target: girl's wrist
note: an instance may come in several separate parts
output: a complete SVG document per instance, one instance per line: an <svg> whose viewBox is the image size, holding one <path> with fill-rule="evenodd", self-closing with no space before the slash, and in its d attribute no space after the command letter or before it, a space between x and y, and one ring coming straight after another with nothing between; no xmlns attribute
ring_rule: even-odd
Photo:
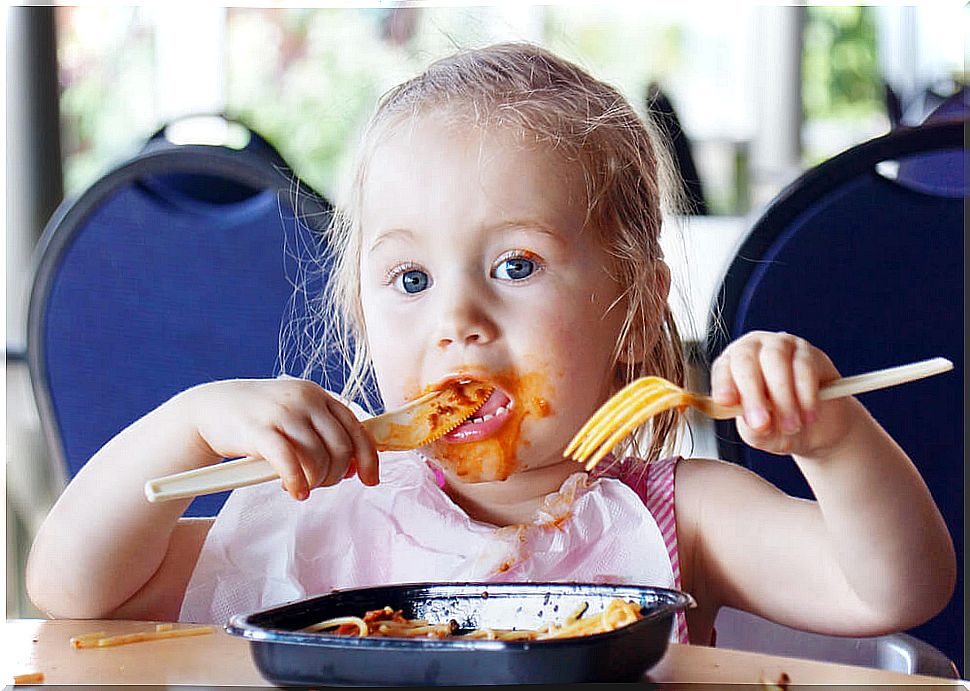
<svg viewBox="0 0 970 691"><path fill-rule="evenodd" d="M204 402L206 397L205 392L209 384L201 384L179 392L165 403L159 410L166 418L165 426L172 432L174 438L179 438L186 434L192 460L186 459L188 467L196 467L221 460L221 456L213 450L206 440L202 431L202 421L206 406Z"/></svg>
<svg viewBox="0 0 970 691"><path fill-rule="evenodd" d="M821 439L813 448L792 455L800 465L806 464L817 466L837 462L841 459L854 457L861 444L865 444L868 428L877 424L862 404L857 399L849 397L833 402L839 405L837 410L827 411L829 420L838 420L837 426L842 430L834 432L829 439Z"/></svg>

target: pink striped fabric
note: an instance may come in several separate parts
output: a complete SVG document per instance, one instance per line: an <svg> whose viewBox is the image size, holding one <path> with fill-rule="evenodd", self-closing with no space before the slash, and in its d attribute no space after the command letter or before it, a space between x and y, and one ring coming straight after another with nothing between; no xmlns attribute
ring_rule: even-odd
<svg viewBox="0 0 970 691"><path fill-rule="evenodd" d="M615 477L631 487L644 502L657 524L664 539L670 560L676 589L681 590L681 582L674 502L675 483L674 485L675 467L682 457L676 456L644 464L640 459L626 458L622 462L609 464L602 474ZM689 643L686 618L683 612L678 612L675 616L676 642Z"/></svg>

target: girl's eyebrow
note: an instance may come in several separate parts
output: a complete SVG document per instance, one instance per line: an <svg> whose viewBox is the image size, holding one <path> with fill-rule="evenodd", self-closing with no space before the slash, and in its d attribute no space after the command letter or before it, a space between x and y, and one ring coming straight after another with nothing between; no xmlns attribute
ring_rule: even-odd
<svg viewBox="0 0 970 691"><path fill-rule="evenodd" d="M482 230L489 232L505 232L520 231L537 233L548 237L561 244L566 244L566 238L563 237L563 233L542 222L530 219L512 219L501 221L495 224L485 225ZM382 244L387 241L397 239L409 242L415 242L415 234L411 229L402 227L389 228L378 233L368 249L368 253L373 253Z"/></svg>
<svg viewBox="0 0 970 691"><path fill-rule="evenodd" d="M512 219L503 221L491 226L487 226L485 230L502 232L505 231L522 231L538 233L549 237L557 242L565 244L566 240L562 232L542 222L531 219Z"/></svg>
<svg viewBox="0 0 970 691"><path fill-rule="evenodd" d="M414 241L414 233L410 229L404 228L391 228L378 233L368 250L368 253L373 253L383 242L393 239L401 239L407 241Z"/></svg>

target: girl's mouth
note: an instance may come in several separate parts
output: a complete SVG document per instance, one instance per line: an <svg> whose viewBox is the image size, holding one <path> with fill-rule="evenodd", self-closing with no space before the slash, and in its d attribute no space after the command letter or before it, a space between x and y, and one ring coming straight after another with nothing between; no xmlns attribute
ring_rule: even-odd
<svg viewBox="0 0 970 691"><path fill-rule="evenodd" d="M477 441L489 437L502 427L509 420L509 412L513 405L512 399L499 388L495 388L491 395L471 417L456 428L442 437L443 441L458 443Z"/></svg>

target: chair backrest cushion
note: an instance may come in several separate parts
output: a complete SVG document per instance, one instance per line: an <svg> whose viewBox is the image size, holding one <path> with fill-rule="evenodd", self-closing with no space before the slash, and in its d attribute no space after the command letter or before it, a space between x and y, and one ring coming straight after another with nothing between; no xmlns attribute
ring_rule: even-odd
<svg viewBox="0 0 970 691"><path fill-rule="evenodd" d="M293 297L294 252L307 245L309 228L297 219L287 191L289 180L275 168L254 172L262 163L239 152L188 148L136 160L100 181L51 221L31 301L28 353L34 385L48 437L69 478L112 436L175 394L197 384L226 378L271 377L279 374L281 322ZM225 493L195 499L186 515L214 515L226 497Z"/></svg>
<svg viewBox="0 0 970 691"><path fill-rule="evenodd" d="M713 359L727 341L755 329L786 331L802 336L828 353L844 376L937 356L953 360L956 371L932 378L862 395L860 399L912 458L943 512L958 552L959 584L948 608L939 616L912 632L943 650L962 667L964 408L963 381L963 198L924 193L881 176L875 169L844 175L839 164L826 171L825 163L811 174L815 182L830 176L823 192L808 199L799 193L797 181L755 225L725 276L721 297L728 293L735 297L724 302L719 327L728 331L711 338ZM791 458L765 454L743 445L732 420L717 424L720 455L749 467L792 495L810 497L810 490ZM962 149L950 154L962 158Z"/></svg>

